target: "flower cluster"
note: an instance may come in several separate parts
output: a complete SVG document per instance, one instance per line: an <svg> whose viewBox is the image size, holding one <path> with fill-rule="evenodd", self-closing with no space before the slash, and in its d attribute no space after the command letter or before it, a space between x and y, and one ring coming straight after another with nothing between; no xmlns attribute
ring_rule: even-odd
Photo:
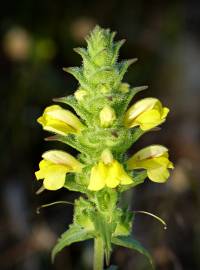
<svg viewBox="0 0 200 270"><path fill-rule="evenodd" d="M134 63L136 59L118 62L118 52L124 41L114 42L114 33L97 26L87 39L87 49L80 48L74 49L83 59L83 66L64 69L75 77L80 85L73 95L56 99L55 101L70 106L74 113L58 105L52 105L46 108L38 121L44 129L55 135L46 139L60 141L75 148L79 153L75 159L71 154L58 150L52 150L45 152L39 165L39 170L35 173L37 180L43 180L43 187L48 190L56 190L64 187L70 190L77 191L85 194L87 198L81 198L76 200L74 212L74 221L65 234L65 242L62 237L54 248L53 255L60 251L63 247L75 242L93 238L102 240L107 260L109 260L111 249L111 243L124 246L128 246L121 237L125 235L130 236L132 228L133 216L127 209L121 209L118 205L120 193L143 182L147 177L152 181L159 183L165 182L169 176L169 169L173 169L173 165L169 158L167 148L161 145L154 145L148 146L136 153L132 157L127 158L126 152L142 135L160 125L164 122L169 111L158 99L150 97L139 100L128 108L130 102L136 93L147 88L146 86L132 88L126 83L122 82L123 77L130 64ZM82 232L83 237L79 239L77 235L71 243L67 236L75 235L77 230Z"/></svg>

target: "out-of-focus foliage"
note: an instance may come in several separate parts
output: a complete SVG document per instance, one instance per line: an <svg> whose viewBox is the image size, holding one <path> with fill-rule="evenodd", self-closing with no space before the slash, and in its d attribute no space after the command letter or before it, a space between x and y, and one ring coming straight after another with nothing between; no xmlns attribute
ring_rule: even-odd
<svg viewBox="0 0 200 270"><path fill-rule="evenodd" d="M54 97L70 94L77 86L74 79L62 71L62 67L79 64L79 58L75 53L71 53L72 49L83 42L83 38L96 23L102 26L117 30L119 39L125 37L130 42L122 49L121 58L139 57L139 62L127 73L126 80L135 85L149 84L149 96L157 96L172 110L164 131L156 132L143 137L138 144L138 150L143 146L158 142L167 146L171 151L176 167L167 185L163 186L145 184L135 189L135 193L128 194L134 210L150 211L164 218L169 226L166 230L149 217L138 214L134 230L140 240L151 250L154 255L158 269L165 270L177 269L196 270L200 268L200 185L199 181L200 171L200 138L199 129L200 111L199 107L200 93L199 89L200 81L199 71L200 55L198 32L200 24L199 16L200 4L196 1L175 1L169 2L134 1L130 0L124 1L45 1L21 0L23 1L5 2L0 11L1 21L0 30L1 48L0 46L1 128L0 136L1 142L1 217L0 222L1 234L0 245L1 249L0 262L0 270L10 270L71 269L75 264L77 269L90 269L92 256L90 242L70 247L58 257L54 265L51 265L49 255L57 237L71 222L72 215L70 206L58 205L42 209L40 215L36 215L36 209L39 205L51 202L61 198L68 201L74 201L74 194L63 195L62 190L56 192L41 194L35 199L34 193L38 189L33 179L41 153L55 146L61 150L63 145L53 142L46 144L41 141L42 132L35 120ZM122 270L145 269L145 263L141 257L120 247L115 252L112 258L113 264L118 264ZM144 97L142 92L138 98Z"/></svg>

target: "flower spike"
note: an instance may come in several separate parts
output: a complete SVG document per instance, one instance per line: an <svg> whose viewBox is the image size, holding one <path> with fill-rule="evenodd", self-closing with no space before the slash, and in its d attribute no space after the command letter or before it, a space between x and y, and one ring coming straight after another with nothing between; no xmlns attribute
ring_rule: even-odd
<svg viewBox="0 0 200 270"><path fill-rule="evenodd" d="M38 193L45 189L52 190L57 190L63 187L71 191L79 192L84 195L75 200L72 223L59 239L52 252L52 258L65 247L77 242L94 238L94 269L104 270L104 259L108 267L113 244L137 250L148 258L153 270L152 258L145 248L131 236L134 219L134 213L127 208L120 207L121 193L144 182L146 177L155 182L162 183L166 181L169 176L169 170L174 167L168 156L168 149L161 145L155 145L149 146L139 151L127 160L127 151L145 132L162 124L166 119L169 109L163 106L157 98L145 98L129 106L131 101L137 93L147 88L147 86L134 87L123 81L124 76L130 65L136 62L137 58L126 60L119 60L119 50L125 40L114 41L115 32L96 26L86 39L88 48L78 48L74 49L82 58L82 66L63 68L63 70L73 75L78 82L78 86L71 96L53 99L53 101L63 103L72 108L75 114L57 105L53 105L46 108L42 116L38 118L38 122L42 125L43 129L54 133L53 136L47 138L48 141L58 141L75 149L78 153L76 158L64 151L52 150L45 152L42 156L42 160L39 164L39 170L35 173L37 180L42 180L43 184ZM146 211L137 211L141 213L149 213Z"/></svg>

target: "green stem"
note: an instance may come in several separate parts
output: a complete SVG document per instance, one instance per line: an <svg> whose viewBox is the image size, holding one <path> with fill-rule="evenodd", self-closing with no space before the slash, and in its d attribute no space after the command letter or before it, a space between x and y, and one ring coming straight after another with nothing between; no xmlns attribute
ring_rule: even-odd
<svg viewBox="0 0 200 270"><path fill-rule="evenodd" d="M99 237L94 239L94 253L93 266L93 270L103 270L104 262L104 247L103 240Z"/></svg>

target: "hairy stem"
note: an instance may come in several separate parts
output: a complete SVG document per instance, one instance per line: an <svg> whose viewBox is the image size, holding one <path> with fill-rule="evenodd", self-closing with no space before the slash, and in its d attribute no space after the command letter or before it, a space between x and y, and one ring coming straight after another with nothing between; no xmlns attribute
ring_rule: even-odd
<svg viewBox="0 0 200 270"><path fill-rule="evenodd" d="M99 237L94 239L94 253L93 266L93 270L103 270L104 260L104 247L103 240Z"/></svg>

